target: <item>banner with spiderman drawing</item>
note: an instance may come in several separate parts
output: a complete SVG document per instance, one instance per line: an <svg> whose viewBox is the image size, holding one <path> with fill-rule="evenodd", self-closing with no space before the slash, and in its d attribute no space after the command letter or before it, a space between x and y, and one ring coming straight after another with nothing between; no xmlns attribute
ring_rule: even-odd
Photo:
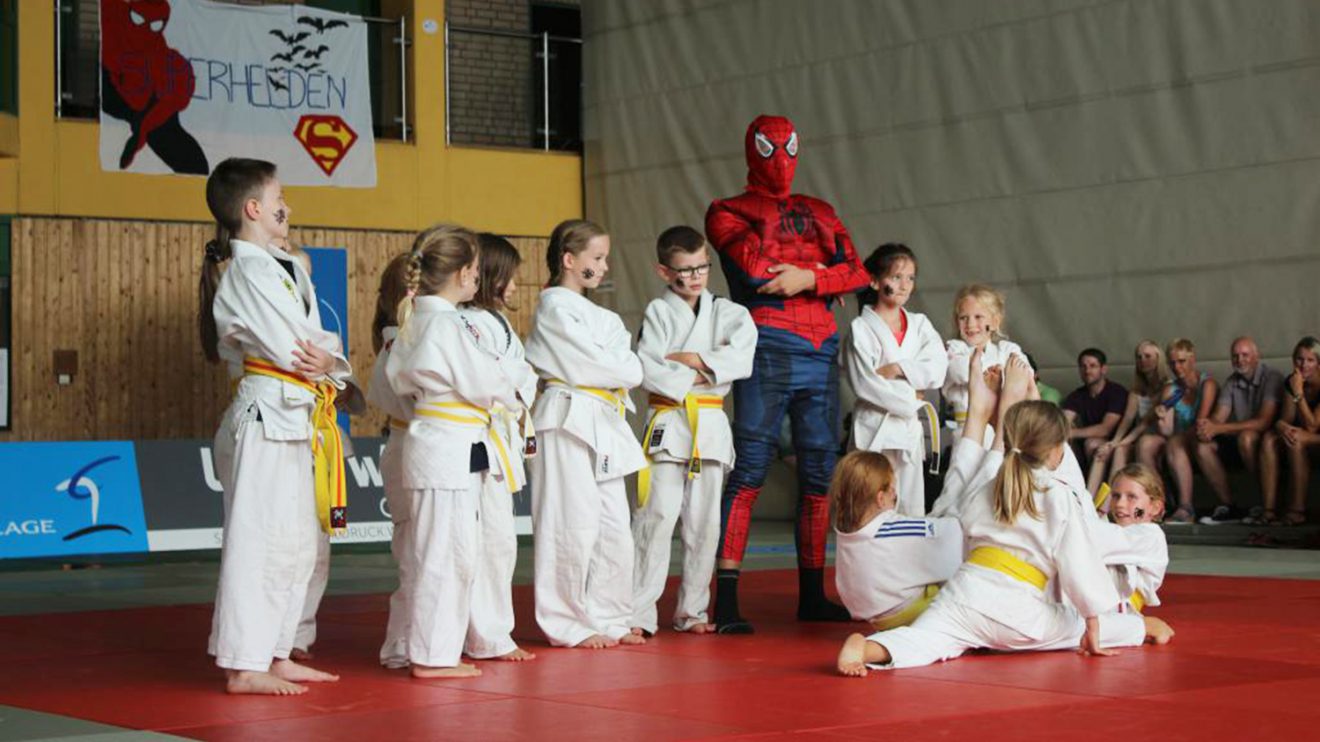
<svg viewBox="0 0 1320 742"><path fill-rule="evenodd" d="M205 175L226 156L256 157L276 162L283 184L373 187L376 182L366 24L358 17L294 5L252 6L206 0L100 0L101 71L100 157L103 170L140 173Z"/></svg>

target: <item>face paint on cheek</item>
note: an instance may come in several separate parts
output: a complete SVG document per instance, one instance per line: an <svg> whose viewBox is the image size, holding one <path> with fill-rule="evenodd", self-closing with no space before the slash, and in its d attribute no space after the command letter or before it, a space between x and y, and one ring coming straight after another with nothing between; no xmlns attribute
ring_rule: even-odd
<svg viewBox="0 0 1320 742"><path fill-rule="evenodd" d="M591 268L587 268L583 270L582 275L583 280L592 280L596 275L595 271Z"/></svg>
<svg viewBox="0 0 1320 742"><path fill-rule="evenodd" d="M285 209L280 208L273 214L277 224L285 224L287 216Z"/></svg>

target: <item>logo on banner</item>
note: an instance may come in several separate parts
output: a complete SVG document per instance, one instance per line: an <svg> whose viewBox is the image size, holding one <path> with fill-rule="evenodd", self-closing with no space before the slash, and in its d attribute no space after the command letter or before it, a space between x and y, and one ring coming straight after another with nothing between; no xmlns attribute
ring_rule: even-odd
<svg viewBox="0 0 1320 742"><path fill-rule="evenodd" d="M65 479L55 486L55 492L66 494L76 500L90 500L90 516L91 524L63 536L63 541L72 541L101 531L118 531L131 535L131 531L122 525L111 523L98 523L101 496L99 485L87 475L95 468L111 462L120 460L120 456L108 456L93 461L79 469L70 477Z"/></svg>
<svg viewBox="0 0 1320 742"><path fill-rule="evenodd" d="M309 115L301 116L294 130L295 136L314 161L327 175L331 175L357 140L357 133L338 115Z"/></svg>
<svg viewBox="0 0 1320 742"><path fill-rule="evenodd" d="M134 444L114 441L84 442L57 443L0 443L0 520L0 558L58 556L80 554L137 552L147 551L147 538Z"/></svg>

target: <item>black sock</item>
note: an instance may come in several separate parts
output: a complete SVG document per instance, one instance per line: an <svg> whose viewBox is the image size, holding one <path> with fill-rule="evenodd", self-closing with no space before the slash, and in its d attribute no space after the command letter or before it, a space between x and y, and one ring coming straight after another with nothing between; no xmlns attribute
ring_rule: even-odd
<svg viewBox="0 0 1320 742"><path fill-rule="evenodd" d="M738 585L740 574L740 569L717 569L715 616L715 624L724 624L741 620L738 602Z"/></svg>
<svg viewBox="0 0 1320 742"><path fill-rule="evenodd" d="M798 571L799 583L799 604L817 604L827 602L824 588L824 568L804 568L800 567Z"/></svg>
<svg viewBox="0 0 1320 742"><path fill-rule="evenodd" d="M799 568L799 597L798 616L799 620L818 621L850 621L851 617L846 608L827 600L824 585L824 568Z"/></svg>

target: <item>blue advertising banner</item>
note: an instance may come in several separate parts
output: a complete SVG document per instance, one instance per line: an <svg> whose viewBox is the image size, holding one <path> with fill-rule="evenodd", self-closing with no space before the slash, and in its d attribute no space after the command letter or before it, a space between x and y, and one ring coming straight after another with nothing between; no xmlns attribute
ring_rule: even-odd
<svg viewBox="0 0 1320 742"><path fill-rule="evenodd" d="M311 277L317 293L321 323L324 330L338 334L346 357L349 349L348 318L347 250L343 248L304 247L312 266ZM341 411L337 421L344 431L349 431L349 416Z"/></svg>
<svg viewBox="0 0 1320 742"><path fill-rule="evenodd" d="M118 441L56 443L9 443L0 445L0 480L6 484L0 495L0 558L40 557L73 554L98 554L148 551L148 543L133 443Z"/></svg>

